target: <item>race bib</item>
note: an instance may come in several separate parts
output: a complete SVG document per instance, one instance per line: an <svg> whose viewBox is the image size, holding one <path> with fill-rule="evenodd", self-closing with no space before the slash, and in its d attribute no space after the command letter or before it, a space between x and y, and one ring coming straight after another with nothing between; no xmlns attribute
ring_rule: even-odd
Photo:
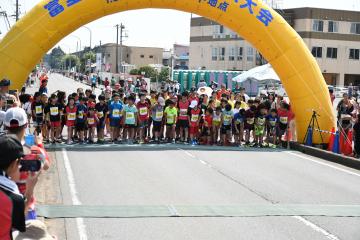
<svg viewBox="0 0 360 240"><path fill-rule="evenodd" d="M169 123L173 123L174 119L174 115L170 114L168 114L167 117L167 122Z"/></svg>
<svg viewBox="0 0 360 240"><path fill-rule="evenodd" d="M265 119L263 118L258 118L258 124L260 125L264 125L265 123Z"/></svg>
<svg viewBox="0 0 360 240"><path fill-rule="evenodd" d="M244 121L240 118L236 120L235 123L238 124L242 123Z"/></svg>
<svg viewBox="0 0 360 240"><path fill-rule="evenodd" d="M79 119L83 119L84 116L83 111L79 111L78 116Z"/></svg>
<svg viewBox="0 0 360 240"><path fill-rule="evenodd" d="M225 116L224 114L224 121L229 122L231 120L231 116L226 114Z"/></svg>
<svg viewBox="0 0 360 240"><path fill-rule="evenodd" d="M75 120L76 116L76 114L74 113L68 113L68 120Z"/></svg>
<svg viewBox="0 0 360 240"><path fill-rule="evenodd" d="M280 117L280 122L283 124L287 124L288 122L288 117Z"/></svg>
<svg viewBox="0 0 360 240"><path fill-rule="evenodd" d="M180 109L180 116L187 116L187 109Z"/></svg>
<svg viewBox="0 0 360 240"><path fill-rule="evenodd" d="M93 125L95 122L94 118L88 118L88 123L89 125Z"/></svg>
<svg viewBox="0 0 360 240"><path fill-rule="evenodd" d="M141 114L143 116L148 114L148 109L145 107L143 107L139 109L140 116Z"/></svg>
<svg viewBox="0 0 360 240"><path fill-rule="evenodd" d="M104 113L101 111L97 113L98 118L103 118L104 117Z"/></svg>
<svg viewBox="0 0 360 240"><path fill-rule="evenodd" d="M191 122L197 122L199 118L199 115L192 115L191 118Z"/></svg>
<svg viewBox="0 0 360 240"><path fill-rule="evenodd" d="M270 121L270 124L273 128L276 124L276 121Z"/></svg>
<svg viewBox="0 0 360 240"><path fill-rule="evenodd" d="M163 117L163 112L156 112L156 119L162 119Z"/></svg>
<svg viewBox="0 0 360 240"><path fill-rule="evenodd" d="M126 115L126 119L134 119L134 113L132 112L127 112Z"/></svg>
<svg viewBox="0 0 360 240"><path fill-rule="evenodd" d="M36 114L41 114L42 112L42 106L40 105L41 106L36 106L35 109Z"/></svg>
<svg viewBox="0 0 360 240"><path fill-rule="evenodd" d="M119 118L120 117L120 113L119 109L114 109L112 113L112 116L116 118Z"/></svg>
<svg viewBox="0 0 360 240"><path fill-rule="evenodd" d="M58 107L51 107L50 110L50 114L53 116L57 116L59 113Z"/></svg>
<svg viewBox="0 0 360 240"><path fill-rule="evenodd" d="M248 124L250 125L254 124L254 118L248 118L247 121Z"/></svg>
<svg viewBox="0 0 360 240"><path fill-rule="evenodd" d="M221 121L220 116L214 116L213 119L214 122L220 122Z"/></svg>

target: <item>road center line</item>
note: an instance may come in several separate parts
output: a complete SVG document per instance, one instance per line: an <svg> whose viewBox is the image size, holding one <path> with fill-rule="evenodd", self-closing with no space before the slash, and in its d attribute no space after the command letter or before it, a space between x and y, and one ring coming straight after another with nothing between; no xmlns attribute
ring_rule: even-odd
<svg viewBox="0 0 360 240"><path fill-rule="evenodd" d="M325 166L341 171L345 173L359 177L360 177L360 174L353 172L349 170L345 169L329 164L323 162L318 160L313 159L309 157L303 156L299 154L292 152L285 152L287 153L306 160L311 161L318 164Z"/></svg>
<svg viewBox="0 0 360 240"><path fill-rule="evenodd" d="M74 176L69 159L67 153L66 149L63 148L62 151L65 169L66 171L68 183L69 185L72 202L75 205L82 205L77 195L79 195L77 193ZM86 240L88 239L86 231L86 227L84 223L84 219L82 218L76 218L76 222L79 238L81 240Z"/></svg>
<svg viewBox="0 0 360 240"><path fill-rule="evenodd" d="M321 233L323 235L328 239L333 240L341 240L338 237L328 232L328 231L313 223L303 217L299 216L293 216L293 218L294 218L305 224L307 226L311 228L317 232Z"/></svg>

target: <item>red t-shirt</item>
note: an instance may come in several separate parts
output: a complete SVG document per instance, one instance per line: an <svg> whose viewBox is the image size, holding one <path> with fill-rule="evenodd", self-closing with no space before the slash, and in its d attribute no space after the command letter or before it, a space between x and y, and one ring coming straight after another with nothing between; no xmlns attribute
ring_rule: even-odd
<svg viewBox="0 0 360 240"><path fill-rule="evenodd" d="M193 127L197 127L199 124L199 122L201 110L199 107L197 110L191 109L189 116L190 116L190 126Z"/></svg>
<svg viewBox="0 0 360 240"><path fill-rule="evenodd" d="M77 107L75 106L72 108L71 109L68 105L65 109L67 116L67 121L66 125L71 125L75 123L76 117Z"/></svg>
<svg viewBox="0 0 360 240"><path fill-rule="evenodd" d="M89 112L87 118L87 123L89 127L96 127L98 122L98 118L96 114L95 113L92 115L91 116Z"/></svg>
<svg viewBox="0 0 360 240"><path fill-rule="evenodd" d="M0 239L5 240L11 240L10 236L12 227L12 215L13 205L12 201L5 193L0 190L0 203L1 201L0 208Z"/></svg>
<svg viewBox="0 0 360 240"><path fill-rule="evenodd" d="M292 119L294 119L295 116L293 112L284 110L282 109L278 109L278 112L279 122L284 125L288 124Z"/></svg>
<svg viewBox="0 0 360 240"><path fill-rule="evenodd" d="M188 120L188 111L189 105L190 105L188 101L185 102L181 101L180 101L178 105L179 105L179 115L178 119L181 120Z"/></svg>
<svg viewBox="0 0 360 240"><path fill-rule="evenodd" d="M149 104L147 102L141 103L143 102L138 102L137 104L138 114L139 112L139 117L140 121L147 121L149 118Z"/></svg>
<svg viewBox="0 0 360 240"><path fill-rule="evenodd" d="M205 115L204 118L204 126L210 128L208 127L212 127L212 123L213 119L211 115Z"/></svg>
<svg viewBox="0 0 360 240"><path fill-rule="evenodd" d="M188 98L189 102L190 103L195 100L196 101L199 103L199 98L197 96L191 97L193 96L189 96L189 100Z"/></svg>

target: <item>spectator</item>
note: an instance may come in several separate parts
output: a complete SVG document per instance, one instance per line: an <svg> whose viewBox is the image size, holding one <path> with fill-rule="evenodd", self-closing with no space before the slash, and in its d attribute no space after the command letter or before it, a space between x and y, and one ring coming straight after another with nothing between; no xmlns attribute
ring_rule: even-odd
<svg viewBox="0 0 360 240"><path fill-rule="evenodd" d="M355 156L356 158L360 158L360 114L358 114L356 120L356 122L353 128L354 138L354 148Z"/></svg>
<svg viewBox="0 0 360 240"><path fill-rule="evenodd" d="M336 97L335 98L334 90L333 89L329 89L330 98L332 103L333 104Z"/></svg>

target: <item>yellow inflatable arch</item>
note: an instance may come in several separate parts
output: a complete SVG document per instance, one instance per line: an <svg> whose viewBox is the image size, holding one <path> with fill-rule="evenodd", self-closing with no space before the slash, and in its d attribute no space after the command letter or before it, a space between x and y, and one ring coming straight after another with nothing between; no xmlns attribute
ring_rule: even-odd
<svg viewBox="0 0 360 240"><path fill-rule="evenodd" d="M285 88L290 98L293 110L296 116L298 139L302 140L306 133L306 129L312 114L311 110L316 109L320 115L319 122L322 129L329 130L335 125L335 119L327 87L317 63L300 37L278 13L259 0L43 0L18 22L12 28L0 43L0 78L6 77L12 80L12 88L20 88L30 72L43 56L48 51L63 38L83 25L107 15L123 11L147 8L156 8L173 9L197 14L222 24L237 33L252 44L271 64L280 77Z"/></svg>

